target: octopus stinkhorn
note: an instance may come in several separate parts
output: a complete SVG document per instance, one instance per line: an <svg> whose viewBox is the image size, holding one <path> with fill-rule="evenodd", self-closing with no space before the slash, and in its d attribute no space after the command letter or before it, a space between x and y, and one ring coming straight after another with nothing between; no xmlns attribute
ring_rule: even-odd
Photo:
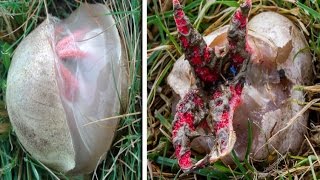
<svg viewBox="0 0 320 180"><path fill-rule="evenodd" d="M308 116L307 112L288 125L290 119L303 108L293 100L304 101L304 96L302 92L294 90L293 86L310 84L312 80L312 67L311 56L308 51L300 51L308 46L302 34L293 23L283 16L273 12L265 12L253 17L248 24L248 17L252 4L251 0L245 0L236 11L232 17L230 25L221 28L203 38L192 26L184 13L178 0L173 0L174 16L182 48L185 53L186 62L183 57L177 61L168 77L168 83L176 93L180 96L180 100L176 106L174 119L172 127L172 139L178 163L183 171L188 172L220 160L228 164L232 163L230 153L234 148L236 155L243 160L247 149L248 121L253 122L253 139L250 156L254 159L262 160L275 151L280 153L297 152L303 140ZM191 158L191 149L201 153L207 154L204 158L194 164Z"/></svg>
<svg viewBox="0 0 320 180"><path fill-rule="evenodd" d="M10 119L15 132L22 145L32 156L46 165L58 171L76 174L92 172L103 158L110 147L117 127L118 119L113 119L106 121L96 121L101 119L118 115L120 108L120 98L126 94L127 84L127 77L125 61L125 54L122 47L121 40L113 19L107 7L101 4L84 4L63 21L50 16L23 40L15 51L9 71L7 85L6 101Z"/></svg>

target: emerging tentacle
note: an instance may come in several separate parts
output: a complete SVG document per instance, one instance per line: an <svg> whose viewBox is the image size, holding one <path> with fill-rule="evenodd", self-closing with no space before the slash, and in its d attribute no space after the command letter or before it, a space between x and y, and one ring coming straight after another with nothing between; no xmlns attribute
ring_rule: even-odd
<svg viewBox="0 0 320 180"><path fill-rule="evenodd" d="M243 83L238 83L240 84L229 86L221 85L219 89L214 92L212 99L209 103L209 117L206 124L208 125L209 131L215 138L215 142L211 149L210 153L196 163L190 168L184 172L188 173L199 168L201 168L222 158L229 154L233 148L236 141L236 135L232 125L233 115L235 110L241 101L241 96L243 85Z"/></svg>
<svg viewBox="0 0 320 180"><path fill-rule="evenodd" d="M227 54L224 58L231 63L230 67L239 72L234 72L233 77L234 77L231 81L231 83L222 85L214 93L212 99L209 104L210 108L210 114L212 118L212 124L216 138L216 145L213 147L209 156L210 158L210 162L212 163L230 153L234 145L236 140L236 136L233 127L232 122L235 109L237 108L241 101L242 88L243 88L245 81L244 79L246 70L251 57L250 49L247 42L247 29L248 15L251 8L251 0L245 0L245 1L235 13L232 18L230 27L228 31L228 39L229 45ZM228 77L225 73L224 75Z"/></svg>
<svg viewBox="0 0 320 180"><path fill-rule="evenodd" d="M76 95L77 91L79 87L79 83L75 76L72 74L70 70L65 67L62 63L59 63L58 69L59 68L63 84L63 93L66 99L67 99L70 101L72 101Z"/></svg>
<svg viewBox="0 0 320 180"><path fill-rule="evenodd" d="M239 10L238 8L232 18L227 37L228 39L228 50L227 55L225 58L232 62L231 65L231 69L232 67L234 72L233 71L233 75L240 74L237 76L242 76L247 67L247 65L251 56L250 49L247 39L247 25L249 12L251 8L252 5L251 0L244 0L246 1L242 4L241 4Z"/></svg>
<svg viewBox="0 0 320 180"><path fill-rule="evenodd" d="M172 137L173 143L175 150L175 154L178 160L179 165L183 171L187 171L191 169L193 165L191 158L191 154L190 145L191 139L198 136L195 131L195 127L206 117L207 111L206 105L201 96L199 90L194 89L189 91L180 101L177 105L177 111L173 123Z"/></svg>
<svg viewBox="0 0 320 180"><path fill-rule="evenodd" d="M243 85L243 83L240 83L236 85L226 86L222 85L221 88L214 93L212 99L209 104L212 123L213 124L215 137L216 137L215 144L211 150L209 157L210 157L210 163L216 162L218 159L222 158L231 152L236 140L236 136L232 123L234 112L237 107L241 101L241 96Z"/></svg>
<svg viewBox="0 0 320 180"><path fill-rule="evenodd" d="M55 51L57 55L58 59L58 66L60 75L62 79L63 85L62 83L63 89L63 93L66 98L67 99L71 101L75 99L76 94L79 87L79 83L76 76L73 73L69 68L65 66L64 61L70 61L77 60L86 56L87 56L87 53L83 51L77 46L76 41L80 40L84 35L86 31L80 30L72 33L71 34L64 37L64 36L59 40L58 41L55 46ZM56 29L57 36L61 35L62 31L63 31L59 25Z"/></svg>
<svg viewBox="0 0 320 180"><path fill-rule="evenodd" d="M190 63L192 67L193 67L197 77L203 82L207 84L212 84L217 80L219 76L219 72L216 71L216 65L217 57L216 57L213 49L206 45L206 44L200 33L195 30L191 24L188 18L186 17L178 0L173 0L174 12L174 17L178 32L181 45L185 53L186 58Z"/></svg>
<svg viewBox="0 0 320 180"><path fill-rule="evenodd" d="M83 31L77 31L67 36L58 41L55 48L56 52L58 56L61 60L72 59L81 58L86 56L88 54L77 47L76 42L78 40L83 37L84 33Z"/></svg>

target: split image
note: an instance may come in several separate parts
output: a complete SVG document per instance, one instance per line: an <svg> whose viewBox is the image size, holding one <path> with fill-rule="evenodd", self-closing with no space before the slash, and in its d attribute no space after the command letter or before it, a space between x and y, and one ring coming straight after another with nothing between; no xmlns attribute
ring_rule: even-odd
<svg viewBox="0 0 320 180"><path fill-rule="evenodd" d="M194 0L117 1L113 0L38 0L0 1L0 179L8 180L59 179L81 180L98 179L148 179L152 180L161 179L320 179L319 105L320 13L319 2L311 0L302 1L294 0Z"/></svg>

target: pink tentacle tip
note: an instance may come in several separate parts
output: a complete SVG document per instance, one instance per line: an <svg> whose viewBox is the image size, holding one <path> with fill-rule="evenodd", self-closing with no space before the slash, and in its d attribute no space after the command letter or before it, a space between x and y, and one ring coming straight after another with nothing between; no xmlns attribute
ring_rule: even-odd
<svg viewBox="0 0 320 180"><path fill-rule="evenodd" d="M252 0L246 0L246 4L251 7L252 5Z"/></svg>
<svg viewBox="0 0 320 180"><path fill-rule="evenodd" d="M87 53L79 49L70 47L66 47L68 48L58 51L57 50L57 54L60 59L66 59L73 58L71 59L77 58L75 59L79 58L82 58L88 55L87 54Z"/></svg>
<svg viewBox="0 0 320 180"><path fill-rule="evenodd" d="M238 9L234 15L234 20L240 23L240 27L243 28L245 28L248 20L248 15L250 10L252 6L251 0L247 0L242 4L241 4L239 9Z"/></svg>
<svg viewBox="0 0 320 180"><path fill-rule="evenodd" d="M76 41L79 41L84 35L86 31L84 30L79 30L72 33L72 34L65 37L58 41L55 48L57 54L59 58L64 60L67 59L82 58L88 55L87 54L87 53L81 50L77 45Z"/></svg>
<svg viewBox="0 0 320 180"><path fill-rule="evenodd" d="M69 69L68 69L62 64L60 64L59 67L63 84L62 87L64 93L63 93L65 98L70 101L73 100L79 88L79 83L76 77L71 73Z"/></svg>
<svg viewBox="0 0 320 180"><path fill-rule="evenodd" d="M184 155L183 154L179 160L179 162L180 166L183 171L186 171L192 168L193 164L191 158L190 159L191 155L191 151L186 152Z"/></svg>
<svg viewBox="0 0 320 180"><path fill-rule="evenodd" d="M176 5L180 5L180 4L179 0L173 0L172 2L174 6Z"/></svg>
<svg viewBox="0 0 320 180"><path fill-rule="evenodd" d="M186 35L189 33L190 28L188 26L189 24L188 19L185 15L185 14L181 8L181 7L179 4L177 8L175 5L174 14L174 18L177 28L178 31L183 34Z"/></svg>

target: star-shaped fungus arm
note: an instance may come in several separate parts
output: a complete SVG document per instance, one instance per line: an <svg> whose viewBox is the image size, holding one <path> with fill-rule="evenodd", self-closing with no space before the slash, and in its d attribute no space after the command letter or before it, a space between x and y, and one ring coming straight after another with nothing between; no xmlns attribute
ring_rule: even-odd
<svg viewBox="0 0 320 180"><path fill-rule="evenodd" d="M173 124L173 130L172 134L176 157L182 170L187 173L216 161L228 155L232 150L236 140L236 136L232 124L234 112L241 102L241 97L242 91L245 81L245 73L251 57L250 49L247 42L247 28L248 16L251 6L251 0L246 0L235 13L232 18L231 24L227 34L228 42L226 50L220 58L217 64L217 57L214 53L213 49L207 46L201 35L194 29L185 15L178 0L173 0L174 12L174 16L182 47L185 53L186 58L194 69L194 73L202 83L199 84L197 90L191 89L180 101L177 106L177 110ZM190 144L193 137L198 137L196 130L199 127L207 129L207 135L214 137L214 143L211 149L211 153L193 165L191 158ZM213 88L206 88L209 84ZM228 69L222 71L221 69Z"/></svg>
<svg viewBox="0 0 320 180"><path fill-rule="evenodd" d="M246 70L250 57L251 57L250 48L248 44L247 37L247 27L249 11L250 11L252 4L251 0L245 0L245 2L239 6L241 7L237 9L231 20L231 23L229 27L227 36L228 40L228 50L227 54L224 58L231 62L231 66L230 67L231 71L236 71L232 73L234 75L238 74L237 80L239 76L243 76L243 72Z"/></svg>
<svg viewBox="0 0 320 180"><path fill-rule="evenodd" d="M233 118L234 112L237 107L241 101L241 96L243 85L242 83L238 83L237 85L233 85L229 86L222 85L219 89L215 91L211 100L209 104L209 113L211 118L211 122L214 130L215 139L215 143L210 152L208 164L215 162L229 154L232 150L236 141L236 135L233 129Z"/></svg>
<svg viewBox="0 0 320 180"><path fill-rule="evenodd" d="M190 143L193 138L198 136L194 128L206 117L208 111L207 111L205 102L204 102L200 93L198 89L193 89L188 92L184 97L177 105L176 112L173 123L172 132L172 137L173 145L175 149L175 154L178 160L178 164L183 171L189 171L193 167L193 163L191 159Z"/></svg>
<svg viewBox="0 0 320 180"><path fill-rule="evenodd" d="M210 111L209 112L212 118L212 121L214 125L214 133L216 137L216 145L212 149L209 156L210 158L210 163L213 163L227 155L232 151L236 140L236 135L232 124L234 112L235 110L241 102L241 96L245 80L245 73L251 57L250 48L247 41L247 25L249 12L251 8L251 0L245 0L245 1L235 13L232 18L228 33L228 51L226 56L231 64L231 68L238 72L234 72L235 77L234 77L229 84L222 84L213 94L212 99L209 104Z"/></svg>
<svg viewBox="0 0 320 180"><path fill-rule="evenodd" d="M216 71L216 64L217 59L214 53L214 50L208 46L201 35L198 31L194 29L187 16L186 17L178 0L173 0L174 13L174 17L176 25L179 35L179 39L181 43L182 48L185 53L186 58L189 62L193 68L197 77L202 82L209 84L213 84L217 80L219 76L219 72Z"/></svg>

